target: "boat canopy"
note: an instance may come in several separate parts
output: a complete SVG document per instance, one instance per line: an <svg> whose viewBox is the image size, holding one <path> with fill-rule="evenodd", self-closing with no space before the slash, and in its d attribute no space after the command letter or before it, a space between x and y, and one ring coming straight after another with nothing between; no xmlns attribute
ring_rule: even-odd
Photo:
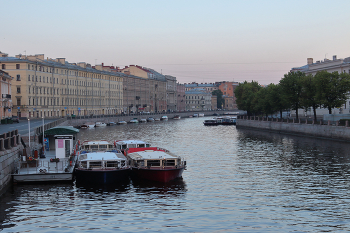
<svg viewBox="0 0 350 233"><path fill-rule="evenodd" d="M79 133L79 129L77 129L71 126L58 126L47 130L45 130L44 134L47 135L72 135Z"/></svg>

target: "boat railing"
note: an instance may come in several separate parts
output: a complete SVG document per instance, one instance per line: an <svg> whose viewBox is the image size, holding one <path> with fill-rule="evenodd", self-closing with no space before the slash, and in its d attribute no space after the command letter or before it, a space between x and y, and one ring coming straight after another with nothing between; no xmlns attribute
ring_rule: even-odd
<svg viewBox="0 0 350 233"><path fill-rule="evenodd" d="M24 161L20 161L18 164L16 171L17 174L36 174L55 173L59 173L72 172L74 167L74 165L71 161L73 160L68 159L64 159L57 162L52 162L49 160L42 160Z"/></svg>

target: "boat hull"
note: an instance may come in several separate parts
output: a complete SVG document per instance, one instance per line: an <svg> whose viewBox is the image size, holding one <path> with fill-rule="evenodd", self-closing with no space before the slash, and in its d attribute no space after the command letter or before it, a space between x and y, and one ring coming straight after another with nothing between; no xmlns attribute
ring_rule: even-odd
<svg viewBox="0 0 350 233"><path fill-rule="evenodd" d="M126 169L100 170L91 170L83 169L77 168L79 169L75 169L75 173L76 181L79 183L87 183L92 184L90 183L101 184L114 184L125 183L129 181L129 178L131 170L130 169Z"/></svg>
<svg viewBox="0 0 350 233"><path fill-rule="evenodd" d="M163 169L141 168L133 167L131 173L131 175L132 179L139 180L147 180L152 181L161 182L165 183L182 177L182 174L184 170L184 167L179 168Z"/></svg>

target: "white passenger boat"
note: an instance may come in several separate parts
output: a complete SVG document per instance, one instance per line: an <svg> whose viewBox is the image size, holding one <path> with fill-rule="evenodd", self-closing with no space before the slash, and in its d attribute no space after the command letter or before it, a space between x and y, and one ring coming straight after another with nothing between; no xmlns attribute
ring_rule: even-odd
<svg viewBox="0 0 350 233"><path fill-rule="evenodd" d="M148 121L145 119L140 119L140 123L146 123Z"/></svg>
<svg viewBox="0 0 350 233"><path fill-rule="evenodd" d="M103 127L107 126L107 124L103 122L96 122L95 125L97 127Z"/></svg>
<svg viewBox="0 0 350 233"><path fill-rule="evenodd" d="M127 124L127 122L123 120L122 120L118 122L118 125L125 124Z"/></svg>
<svg viewBox="0 0 350 233"><path fill-rule="evenodd" d="M181 116L180 115L176 115L172 118L176 120L182 119L181 118Z"/></svg>
<svg viewBox="0 0 350 233"><path fill-rule="evenodd" d="M130 123L139 123L138 119L137 118L133 118L133 119L128 122Z"/></svg>
<svg viewBox="0 0 350 233"><path fill-rule="evenodd" d="M90 129L95 127L95 124L91 122L87 122L89 123L85 123L79 127L82 129L85 129L90 128Z"/></svg>
<svg viewBox="0 0 350 233"><path fill-rule="evenodd" d="M164 115L166 116L162 116L161 119L163 121L167 121L168 120L168 116Z"/></svg>
<svg viewBox="0 0 350 233"><path fill-rule="evenodd" d="M125 156L120 152L96 151L98 152L88 152L80 154L78 158L77 165L75 169L75 175L77 183L96 184L98 185L103 184L116 184L128 182L130 173L130 167Z"/></svg>

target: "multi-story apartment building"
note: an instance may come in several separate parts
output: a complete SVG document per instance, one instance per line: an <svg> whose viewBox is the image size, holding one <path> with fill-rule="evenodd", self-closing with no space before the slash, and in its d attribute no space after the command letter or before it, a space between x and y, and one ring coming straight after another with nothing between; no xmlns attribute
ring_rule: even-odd
<svg viewBox="0 0 350 233"><path fill-rule="evenodd" d="M165 75L166 80L166 84L167 108L168 111L175 111L177 110L177 106L176 95L177 94L176 90L177 86L176 81L176 77L171 76L169 75Z"/></svg>
<svg viewBox="0 0 350 233"><path fill-rule="evenodd" d="M196 88L198 89L193 89L185 92L186 98L186 110L189 111L198 111L211 110L211 99L212 95L207 90L200 88Z"/></svg>
<svg viewBox="0 0 350 233"><path fill-rule="evenodd" d="M11 98L11 83L13 78L7 73L1 70L0 71L0 91L1 100L0 105L1 103L0 110L0 119L12 116L12 111L13 113L12 106L13 106Z"/></svg>
<svg viewBox="0 0 350 233"><path fill-rule="evenodd" d="M185 91L189 91L190 90L199 88L204 89L208 92L212 93L212 91L217 90L218 90L218 86L217 83L199 83L201 84L194 82L190 83L186 84L185 82Z"/></svg>
<svg viewBox="0 0 350 233"><path fill-rule="evenodd" d="M185 85L183 84L177 83L176 96L177 106L176 104L177 108L176 110L181 112L186 110L186 106L185 91Z"/></svg>
<svg viewBox="0 0 350 233"><path fill-rule="evenodd" d="M350 73L350 57L343 59L337 59L336 54L331 61L330 59L319 60L314 63L312 58L307 58L307 63L305 66L292 68L291 71L292 72L300 71L305 73L307 76L308 74L315 75L319 71L326 71L330 73L337 71L339 73ZM340 108L331 109L333 114L341 114L350 113L350 99L348 99L346 103ZM307 110L301 109L298 112L304 116L313 116L312 109ZM318 115L328 114L328 109L321 108L316 110ZM292 115L295 114L295 110L291 112Z"/></svg>
<svg viewBox="0 0 350 233"><path fill-rule="evenodd" d="M144 111L147 112L165 112L167 109L167 80L165 76L151 69L139 66L131 65L118 70L128 76L123 79L123 84L124 88L123 92L124 98L123 96L124 101L123 110L126 113L135 113Z"/></svg>
<svg viewBox="0 0 350 233"><path fill-rule="evenodd" d="M13 114L22 117L59 117L72 114L77 115L104 114L115 114L123 111L123 80L124 74L115 72L106 71L102 69L95 69L86 63L67 63L64 58L50 59L45 59L43 54L31 56L26 56L18 55L15 57L9 57L1 52L0 57L1 68L14 78L12 85L12 100L14 104Z"/></svg>
<svg viewBox="0 0 350 233"><path fill-rule="evenodd" d="M228 110L232 110L237 109L236 98L234 92L234 91L239 84L238 82L232 82L222 81L224 82L220 82L218 86L219 90L221 90L223 94L223 97L225 101L225 106L222 107Z"/></svg>

